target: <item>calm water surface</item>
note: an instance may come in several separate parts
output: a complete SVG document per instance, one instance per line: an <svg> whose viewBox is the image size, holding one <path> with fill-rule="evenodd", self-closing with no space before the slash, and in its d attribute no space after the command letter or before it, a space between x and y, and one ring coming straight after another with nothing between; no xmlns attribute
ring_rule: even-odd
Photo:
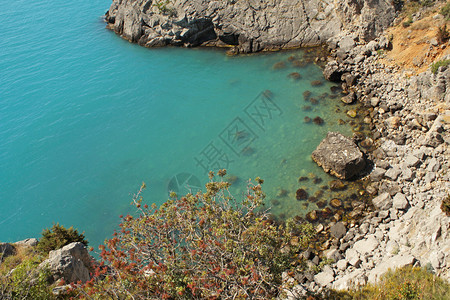
<svg viewBox="0 0 450 300"><path fill-rule="evenodd" d="M315 204L306 206L295 199L295 191L299 188L298 177L313 173L325 180L330 180L310 159L310 154L330 128L350 134L350 127L337 125L337 119L346 117L334 111L340 101L322 97L330 93L330 82L314 88L310 82L322 78L320 69L313 63L298 69L288 57L302 58L303 53L299 51L234 57L227 57L223 51L202 49L147 49L128 43L106 29L101 17L110 5L109 0L71 1L3 1L0 17L2 24L0 34L0 241L14 241L29 237L38 237L42 229L58 222L66 226L72 225L84 232L94 246L110 235L118 222L118 215L132 211L130 204L132 195L143 181L147 183L145 200L160 204L167 199L168 189L186 193L186 182L194 188L207 182L206 169L227 168L235 182L235 194L242 193L246 180L259 176L265 179L265 189L276 213L291 216L316 208ZM303 122L305 117L319 116L325 120L323 127ZM308 89L320 103L315 105L304 101L302 93ZM292 71L301 74L301 79L289 78ZM274 69L273 65L283 61L284 68Z"/></svg>

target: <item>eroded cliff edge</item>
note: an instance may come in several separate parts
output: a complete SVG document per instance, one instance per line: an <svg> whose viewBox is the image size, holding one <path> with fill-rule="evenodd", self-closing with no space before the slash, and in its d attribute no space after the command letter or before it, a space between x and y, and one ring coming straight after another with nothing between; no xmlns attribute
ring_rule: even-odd
<svg viewBox="0 0 450 300"><path fill-rule="evenodd" d="M396 11L391 1L387 0L226 0L219 1L198 0L114 0L105 18L109 28L130 41L148 47L172 45L189 47L202 45L217 46L231 46L236 53L244 53L318 45L327 43L330 39L346 31L352 32L361 40L371 40L389 26L395 17Z"/></svg>

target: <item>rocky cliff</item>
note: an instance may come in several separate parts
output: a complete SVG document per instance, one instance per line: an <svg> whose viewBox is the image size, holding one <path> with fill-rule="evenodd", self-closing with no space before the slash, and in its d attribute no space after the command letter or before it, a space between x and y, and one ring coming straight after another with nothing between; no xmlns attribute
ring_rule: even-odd
<svg viewBox="0 0 450 300"><path fill-rule="evenodd" d="M371 40L390 25L395 16L395 9L390 0L224 0L218 1L198 0L114 0L106 16L108 27L127 39L147 47L154 47L172 45L189 47L202 45L219 46L232 46L235 53L243 53L317 45L327 43L330 38L335 37L346 31L352 32L361 40Z"/></svg>

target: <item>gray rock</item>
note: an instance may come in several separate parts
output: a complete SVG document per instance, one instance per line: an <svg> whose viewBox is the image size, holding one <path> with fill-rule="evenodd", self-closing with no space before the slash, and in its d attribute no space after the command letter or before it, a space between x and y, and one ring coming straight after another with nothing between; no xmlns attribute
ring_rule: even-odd
<svg viewBox="0 0 450 300"><path fill-rule="evenodd" d="M401 172L402 176L402 179L408 181L412 181L414 178L415 173L408 168L404 168L401 170L402 174Z"/></svg>
<svg viewBox="0 0 450 300"><path fill-rule="evenodd" d="M430 183L434 181L436 178L436 173L432 172L427 172L424 178L424 179L426 183Z"/></svg>
<svg viewBox="0 0 450 300"><path fill-rule="evenodd" d="M386 170L382 168L378 168L378 167L372 171L370 175L370 179L373 181L380 181L383 177L386 172Z"/></svg>
<svg viewBox="0 0 450 300"><path fill-rule="evenodd" d="M339 133L333 132L328 132L327 136L312 153L312 159L327 172L341 179L349 179L360 174L363 169L365 168L366 164L363 154L352 140Z"/></svg>
<svg viewBox="0 0 450 300"><path fill-rule="evenodd" d="M403 210L407 208L408 206L408 201L405 196L405 195L401 193L398 193L394 196L393 201L393 208Z"/></svg>
<svg viewBox="0 0 450 300"><path fill-rule="evenodd" d="M420 161L416 156L412 155L407 155L403 162L405 166L410 167L416 167L420 162Z"/></svg>
<svg viewBox="0 0 450 300"><path fill-rule="evenodd" d="M389 193L386 192L382 194L373 199L372 202L375 207L380 210L387 210L392 207L392 199Z"/></svg>
<svg viewBox="0 0 450 300"><path fill-rule="evenodd" d="M335 280L333 274L326 272L321 272L314 276L314 278L315 282L321 286L326 286Z"/></svg>
<svg viewBox="0 0 450 300"><path fill-rule="evenodd" d="M402 172L401 169L397 168L398 167L395 167L388 169L384 175L388 178L395 181L401 173Z"/></svg>
<svg viewBox="0 0 450 300"><path fill-rule="evenodd" d="M13 245L8 243L0 243L0 263L1 261L1 260L9 256L14 255L16 250L15 249Z"/></svg>
<svg viewBox="0 0 450 300"><path fill-rule="evenodd" d="M436 172L440 169L441 165L437 159L433 157L433 158L429 159L431 160L429 161L426 169L430 172Z"/></svg>
<svg viewBox="0 0 450 300"><path fill-rule="evenodd" d="M430 256L430 262L434 269L439 269L443 263L444 261L445 255L443 252L439 251L434 251Z"/></svg>
<svg viewBox="0 0 450 300"><path fill-rule="evenodd" d="M406 266L413 265L416 260L412 255L397 255L395 256L390 258L386 260L379 264L377 264L375 268L370 271L368 277L368 281L373 284L377 282L381 277L384 273L385 273L390 269L395 270L393 269L400 268Z"/></svg>
<svg viewBox="0 0 450 300"><path fill-rule="evenodd" d="M346 259L343 259L339 260L336 264L337 269L341 271L342 271L346 270L348 265L348 261Z"/></svg>
<svg viewBox="0 0 450 300"><path fill-rule="evenodd" d="M342 238L346 233L346 231L347 231L345 226L342 222L338 222L335 224L329 229L330 235L338 239Z"/></svg>
<svg viewBox="0 0 450 300"><path fill-rule="evenodd" d="M325 250L324 253L323 253L326 258L334 261L334 262L338 261L343 257L337 249L327 249L329 250Z"/></svg>
<svg viewBox="0 0 450 300"><path fill-rule="evenodd" d="M26 246L30 247L34 247L38 244L38 240L35 238L29 238L27 239L13 243L16 245Z"/></svg>
<svg viewBox="0 0 450 300"><path fill-rule="evenodd" d="M68 283L80 281L83 282L90 280L89 274L91 266L91 258L86 248L82 243L74 242L58 250L50 251L49 258L40 264L40 267L49 267L55 281L62 278Z"/></svg>
<svg viewBox="0 0 450 300"><path fill-rule="evenodd" d="M352 36L338 39L345 30L353 32L362 39L367 40L373 39L395 19L395 9L390 1L370 0L361 0L357 5L350 1L340 1L336 3L324 3L317 1L284 0L268 1L233 1L175 0L159 7L149 0L114 0L105 17L109 28L129 40L148 47L167 45L183 46L210 45L221 46L225 45L234 46L236 52L254 52L266 50L318 45L332 39L338 40L339 46L347 51L356 46Z"/></svg>
<svg viewBox="0 0 450 300"><path fill-rule="evenodd" d="M373 252L379 245L379 243L376 238L372 235L371 235L366 239L364 239L359 241L354 244L353 249L362 254L365 254Z"/></svg>
<svg viewBox="0 0 450 300"><path fill-rule="evenodd" d="M372 97L370 100L370 101L371 106L375 107L378 106L379 102L380 104L380 99L376 97Z"/></svg>
<svg viewBox="0 0 450 300"><path fill-rule="evenodd" d="M352 248L346 249L345 256L349 264L355 267L358 267L361 262L360 256L358 252L354 249Z"/></svg>

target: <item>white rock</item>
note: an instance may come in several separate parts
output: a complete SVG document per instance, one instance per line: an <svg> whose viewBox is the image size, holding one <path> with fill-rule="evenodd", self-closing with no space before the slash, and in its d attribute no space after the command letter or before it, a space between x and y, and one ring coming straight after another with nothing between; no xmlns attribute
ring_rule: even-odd
<svg viewBox="0 0 450 300"><path fill-rule="evenodd" d="M334 281L334 276L328 272L321 272L317 274L314 277L315 282L321 286L326 286L332 282Z"/></svg>
<svg viewBox="0 0 450 300"><path fill-rule="evenodd" d="M403 210L407 208L408 206L408 201L405 196L405 195L401 193L398 193L394 196L393 201L393 206L394 208Z"/></svg>
<svg viewBox="0 0 450 300"><path fill-rule="evenodd" d="M384 274L390 269L395 270L393 269L399 268L410 265L413 265L416 260L412 255L406 255L408 254L404 255L397 255L390 258L377 265L375 268L370 271L368 275L368 279L369 283L376 283L381 277Z"/></svg>
<svg viewBox="0 0 450 300"><path fill-rule="evenodd" d="M362 254L365 254L373 252L379 245L379 243L373 235L371 235L366 239L364 239L359 241L354 244L353 249Z"/></svg>
<svg viewBox="0 0 450 300"><path fill-rule="evenodd" d="M375 207L380 210L386 210L392 207L392 200L390 194L387 192L384 193L374 198L372 201Z"/></svg>

